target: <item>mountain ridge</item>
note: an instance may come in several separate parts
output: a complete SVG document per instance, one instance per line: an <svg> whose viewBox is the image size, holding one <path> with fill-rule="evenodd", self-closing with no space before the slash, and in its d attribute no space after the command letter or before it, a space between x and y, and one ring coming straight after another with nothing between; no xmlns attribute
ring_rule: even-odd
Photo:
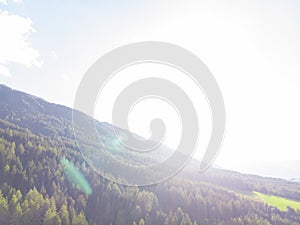
<svg viewBox="0 0 300 225"><path fill-rule="evenodd" d="M215 225L276 224L295 225L300 223L300 212L290 208L286 211L282 211L256 198L252 193L257 192L300 201L300 184L296 182L290 182L282 179L268 178L236 172L211 168L204 173L198 173L199 162L193 159L187 167L171 179L159 184L142 187L128 187L111 181L100 176L84 160L74 138L70 108L57 106L35 97L0 85L0 224L13 225L105 225L109 224L116 225L126 224L131 225L143 224L156 225ZM104 123L100 123L99 131L102 135L104 147L118 157L122 157L122 151L116 150L115 146L111 144L114 140L110 132L111 125ZM81 173L91 187L91 192L84 193L77 182L73 179L77 173ZM84 131L79 134L87 147L94 147L94 144L85 139ZM66 159L70 168L66 177L65 166L60 163ZM106 164L100 159L99 163Z"/></svg>
<svg viewBox="0 0 300 225"><path fill-rule="evenodd" d="M26 110L27 115L25 116L30 118L30 120L38 119L37 114L49 114L54 115L58 118L62 118L70 123L68 126L70 127L72 123L72 113L73 109L63 105L54 103L50 103L43 99L37 96L25 93L9 87L3 84L0 84L0 96L8 98L4 101L0 101L0 118L4 118L8 121L18 124L18 125L27 127L28 121L15 121L10 118L14 116L18 117L22 117L22 115L13 115L7 116L11 113L8 112L14 112L14 109L5 106L17 107L15 106L25 109L30 105L31 106L29 111L33 111L28 116L28 110ZM257 163L259 169L256 173L254 169L250 169L254 166L248 165L244 165L239 171L233 170L226 168L219 167L219 169L224 170L234 171L246 174L257 175L259 176L285 179L286 180L297 179L297 174L293 169L293 174L289 176L285 173L286 174L280 176L275 174L271 172L264 172L266 168L274 168L274 163L271 165L267 163ZM101 122L97 121L98 127L98 131L102 132L102 134L108 135L111 131L114 126L106 122ZM39 125L39 129L31 131L41 135L48 135L52 132L47 129L43 129ZM63 133L56 134L52 133L52 135L57 135L64 136ZM74 138L73 134L69 134L68 137ZM16 98L20 99L16 102L14 101ZM218 168L218 166L216 165L212 167ZM201 162L196 160L198 164ZM7 104L11 102L14 104ZM16 111L22 111L21 109ZM54 123L56 121L51 121ZM124 131L126 130L120 129Z"/></svg>

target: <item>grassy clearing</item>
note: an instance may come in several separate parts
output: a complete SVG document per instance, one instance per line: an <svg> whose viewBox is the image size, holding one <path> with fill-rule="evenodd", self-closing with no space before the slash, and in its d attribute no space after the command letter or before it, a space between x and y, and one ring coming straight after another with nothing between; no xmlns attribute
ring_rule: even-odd
<svg viewBox="0 0 300 225"><path fill-rule="evenodd" d="M255 195L266 202L268 204L277 208L282 211L287 211L287 205L295 210L300 210L300 202L295 201L280 197L267 195L258 192L254 192Z"/></svg>

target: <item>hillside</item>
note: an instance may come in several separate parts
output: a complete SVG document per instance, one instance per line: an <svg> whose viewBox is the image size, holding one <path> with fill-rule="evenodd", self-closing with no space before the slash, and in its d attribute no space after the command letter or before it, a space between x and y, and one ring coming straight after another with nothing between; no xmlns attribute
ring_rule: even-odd
<svg viewBox="0 0 300 225"><path fill-rule="evenodd" d="M300 224L300 212L290 207L282 211L258 198L252 193L257 192L289 199L296 202L300 201L300 183L278 179L268 178L211 168L205 173L198 173L199 162L193 160L186 169L171 179L163 183L141 188L123 186L104 179L90 168L81 155L75 142L72 126L72 109L47 102L37 97L11 89L0 84L0 224L11 225L110 225L144 225L213 225L272 224L293 225ZM118 157L123 157L122 152L114 148L110 124L96 122L97 129L107 141L106 148ZM84 130L80 135L87 147L94 144L85 139Z"/></svg>

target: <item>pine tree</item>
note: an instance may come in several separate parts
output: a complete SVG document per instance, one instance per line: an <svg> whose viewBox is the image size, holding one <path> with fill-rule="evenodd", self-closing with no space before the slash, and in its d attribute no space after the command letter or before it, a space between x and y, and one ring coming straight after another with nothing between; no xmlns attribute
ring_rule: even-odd
<svg viewBox="0 0 300 225"><path fill-rule="evenodd" d="M88 223L83 212L82 211L77 215L75 215L72 221L72 225L88 225Z"/></svg>
<svg viewBox="0 0 300 225"><path fill-rule="evenodd" d="M7 201L3 196L1 190L0 191L0 224L5 224L7 220L8 212L8 205Z"/></svg>
<svg viewBox="0 0 300 225"><path fill-rule="evenodd" d="M43 225L62 225L61 220L58 214L57 213L55 199L52 197L50 200L50 206L45 213L43 220Z"/></svg>
<svg viewBox="0 0 300 225"><path fill-rule="evenodd" d="M62 224L63 225L70 225L70 222L69 213L67 209L67 206L66 205L62 205L61 210L60 208L59 214Z"/></svg>

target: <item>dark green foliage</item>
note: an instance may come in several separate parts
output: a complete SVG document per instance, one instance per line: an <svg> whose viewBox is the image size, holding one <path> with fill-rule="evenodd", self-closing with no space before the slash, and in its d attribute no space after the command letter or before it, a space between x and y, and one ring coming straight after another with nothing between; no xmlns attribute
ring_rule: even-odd
<svg viewBox="0 0 300 225"><path fill-rule="evenodd" d="M97 175L86 163L80 155L73 137L71 118L71 110L65 107L48 103L38 98L21 93L0 85L0 224L11 225L109 225L208 225L244 225L253 224L268 225L272 224L293 225L299 224L300 218L300 212L290 209L286 212L282 212L257 200L246 194L255 191L300 200L300 184L288 182L283 180L244 175L234 172L211 169L205 173L199 174L196 169L191 166L172 179L158 185L141 188L133 187L127 187L110 182ZM87 179L92 186L93 192L90 196L81 192L66 180L60 161L62 157L68 158ZM99 124L100 130L109 141L110 135L107 130L108 124Z"/></svg>

